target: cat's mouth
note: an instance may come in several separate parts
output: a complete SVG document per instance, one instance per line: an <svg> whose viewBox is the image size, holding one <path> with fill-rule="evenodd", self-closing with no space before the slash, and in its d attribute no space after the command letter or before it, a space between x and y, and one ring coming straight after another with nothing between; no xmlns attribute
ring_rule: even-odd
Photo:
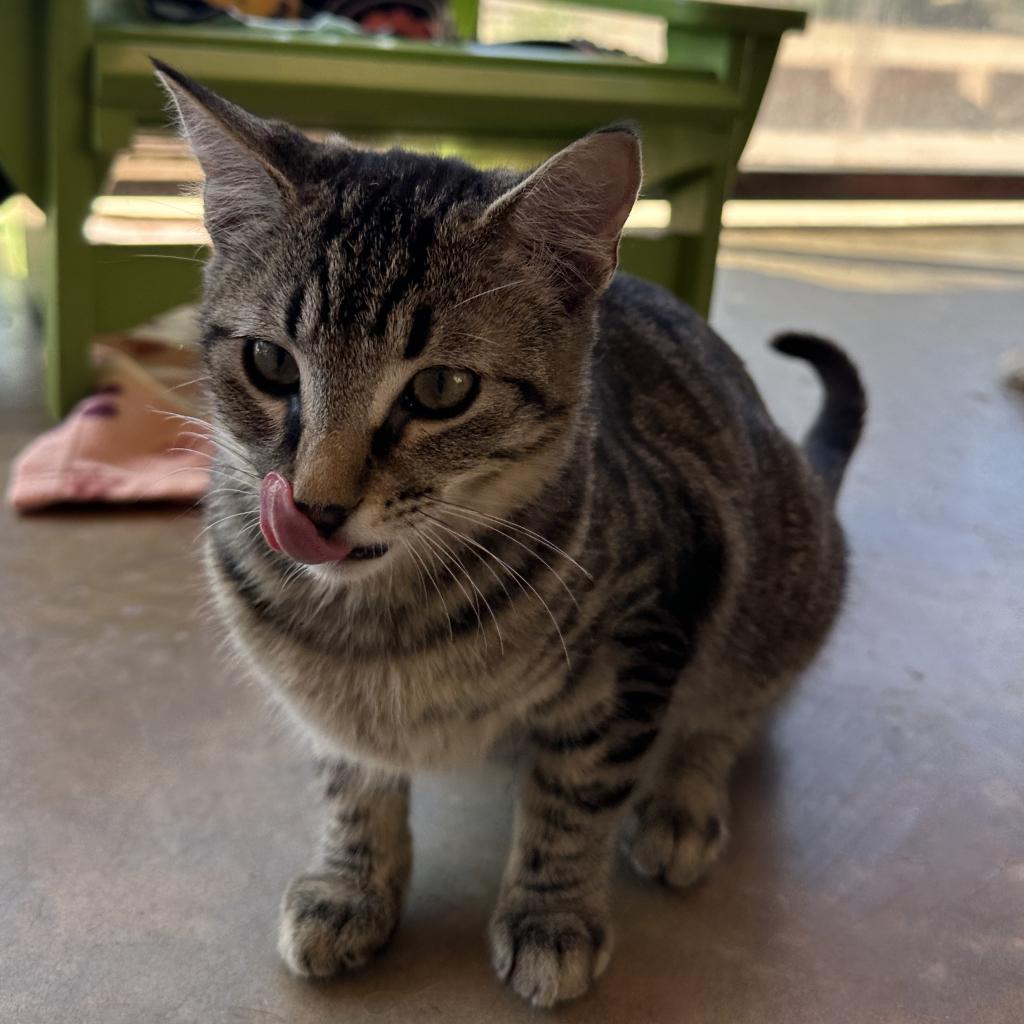
<svg viewBox="0 0 1024 1024"><path fill-rule="evenodd" d="M295 504L290 483L278 473L270 473L263 479L260 498L260 527L268 546L273 550L284 553L296 561L310 565L379 559L388 553L389 547L385 542L366 545L354 545L341 536L328 538L321 535L314 524Z"/></svg>
<svg viewBox="0 0 1024 1024"><path fill-rule="evenodd" d="M368 546L359 546L352 548L347 557L347 560L370 560L382 557L389 551L389 545L381 543Z"/></svg>

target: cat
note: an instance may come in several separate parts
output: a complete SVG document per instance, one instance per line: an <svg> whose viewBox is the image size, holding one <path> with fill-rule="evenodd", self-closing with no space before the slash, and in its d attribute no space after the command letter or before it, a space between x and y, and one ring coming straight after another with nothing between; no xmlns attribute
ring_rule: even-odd
<svg viewBox="0 0 1024 1024"><path fill-rule="evenodd" d="M278 947L291 971L320 977L359 967L386 944L397 925L410 872L409 779L417 769L472 763L515 735L527 744L511 851L489 930L493 969L517 994L543 1008L582 995L610 961L610 877L619 842L638 873L680 888L704 876L727 842L729 770L762 719L819 650L841 606L847 553L833 503L867 410L864 391L852 361L828 341L794 333L775 340L778 351L811 362L824 383L825 402L802 451L776 429L739 357L691 310L662 288L616 271L619 238L641 184L640 139L630 125L595 130L526 175L403 151L370 152L337 138L315 143L287 124L257 118L164 64L155 64L204 173L205 220L212 242L202 305L203 349L217 446L207 507L206 568L216 604L241 657L309 737L324 766L328 818L319 867L293 880L282 900Z"/></svg>

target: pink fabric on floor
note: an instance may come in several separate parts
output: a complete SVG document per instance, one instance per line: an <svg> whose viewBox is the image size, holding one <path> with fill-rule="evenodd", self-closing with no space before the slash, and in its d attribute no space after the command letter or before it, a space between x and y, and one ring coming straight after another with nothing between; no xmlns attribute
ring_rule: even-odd
<svg viewBox="0 0 1024 1024"><path fill-rule="evenodd" d="M98 391L78 404L59 425L32 441L13 463L6 499L19 511L28 512L56 504L72 502L195 502L205 493L213 447L201 426L180 419L190 414L190 406L122 352L100 345L93 345L99 384Z"/></svg>

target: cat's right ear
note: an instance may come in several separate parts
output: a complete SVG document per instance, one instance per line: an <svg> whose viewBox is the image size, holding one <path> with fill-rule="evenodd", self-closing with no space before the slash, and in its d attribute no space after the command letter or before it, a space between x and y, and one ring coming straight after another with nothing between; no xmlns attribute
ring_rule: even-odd
<svg viewBox="0 0 1024 1024"><path fill-rule="evenodd" d="M258 118L162 62L151 58L159 79L173 102L182 131L204 171L204 221L215 247L227 250L244 238L248 226L281 217L296 198L298 187L312 160L315 143L287 124Z"/></svg>
<svg viewBox="0 0 1024 1024"><path fill-rule="evenodd" d="M641 149L638 133L632 125L615 125L593 132L562 150L488 207L480 222L505 232L506 240L547 271L558 288L567 309L575 308L579 303L600 293L608 285L617 266L619 243L624 224L636 200L642 179Z"/></svg>

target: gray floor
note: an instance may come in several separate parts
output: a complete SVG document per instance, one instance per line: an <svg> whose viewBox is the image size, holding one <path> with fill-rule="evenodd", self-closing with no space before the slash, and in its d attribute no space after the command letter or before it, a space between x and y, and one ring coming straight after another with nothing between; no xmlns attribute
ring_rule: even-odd
<svg viewBox="0 0 1024 1024"><path fill-rule="evenodd" d="M856 559L848 606L831 646L739 773L733 846L711 880L682 896L622 876L617 889L619 946L612 968L591 996L556 1015L563 1020L668 1024L678 1022L962 1022L1001 1024L1024 1020L1024 607L1024 402L999 388L997 358L1023 341L1021 289L908 294L847 293L734 269L721 274L715 322L745 355L783 423L799 430L817 399L808 373L765 352L762 341L775 328L807 326L839 337L861 363L873 397L871 426L841 502ZM500 872L512 794L502 770L423 780L415 790L416 871L404 924L392 949L364 975L327 984L290 979L275 959L273 936L278 893L310 852L316 825L315 787L305 749L272 720L261 696L222 661L208 623L192 545L198 526L194 516L151 510L58 513L20 520L5 510L0 519L0 1021L12 1024L267 1024L271 1022L523 1021L539 1019L492 982L481 938ZM16 314L0 325L0 457L9 458L40 424L25 326Z"/></svg>

